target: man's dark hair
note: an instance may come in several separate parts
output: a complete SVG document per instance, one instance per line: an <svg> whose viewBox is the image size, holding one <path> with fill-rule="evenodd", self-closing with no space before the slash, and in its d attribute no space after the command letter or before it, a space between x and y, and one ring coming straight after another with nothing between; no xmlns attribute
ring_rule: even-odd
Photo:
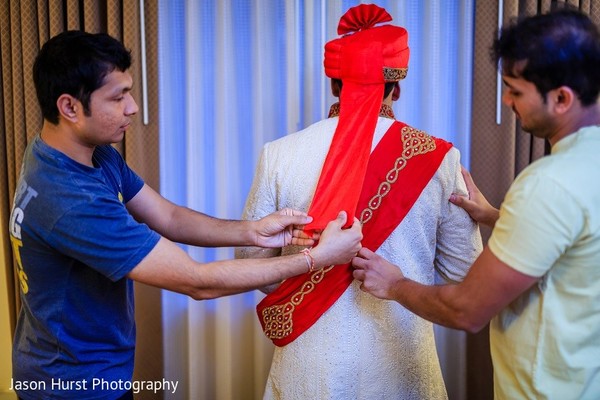
<svg viewBox="0 0 600 400"><path fill-rule="evenodd" d="M577 94L583 106L589 106L596 102L600 92L600 36L598 28L586 15L576 10L563 8L552 12L523 19L502 29L491 49L492 60L497 64L501 64L503 74L513 77L520 77L534 84L544 99L549 91L562 86L568 86Z"/></svg>
<svg viewBox="0 0 600 400"><path fill-rule="evenodd" d="M395 86L397 82L387 82L385 83L384 92L383 99L384 99L391 93ZM338 86L341 91L342 85L342 79L332 78L332 82L333 80Z"/></svg>
<svg viewBox="0 0 600 400"><path fill-rule="evenodd" d="M91 93L103 85L105 76L116 69L123 72L131 66L131 53L119 41L104 33L93 34L80 31L66 31L48 40L42 47L34 63L33 70L33 77L38 99L44 119L53 124L58 124L58 118L59 114L56 103L61 94L69 94L81 101L85 113L89 116L89 105Z"/></svg>

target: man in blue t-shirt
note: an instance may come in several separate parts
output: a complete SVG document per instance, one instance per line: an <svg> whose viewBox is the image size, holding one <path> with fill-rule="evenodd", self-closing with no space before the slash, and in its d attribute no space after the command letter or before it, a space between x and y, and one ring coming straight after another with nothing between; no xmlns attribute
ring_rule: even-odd
<svg viewBox="0 0 600 400"><path fill-rule="evenodd" d="M100 399L133 398L124 383L132 380L135 340L133 280L188 295L195 299L206 299L255 289L316 268L348 262L360 248L361 230L356 220L351 229L341 230L347 217L343 213L322 232L319 245L305 253L275 259L222 261L199 265L173 242L202 246L243 246L280 247L290 244L311 246L315 241L300 234L295 227L309 222L311 218L293 210L283 210L256 221L233 221L217 219L171 203L148 186L128 166L111 144L121 141L138 107L131 95L130 54L120 42L107 35L70 31L50 39L42 48L34 64L34 81L44 120L43 128L26 149L9 225L10 236L18 270L22 303L14 340L13 355L13 386L21 399L57 398Z"/></svg>

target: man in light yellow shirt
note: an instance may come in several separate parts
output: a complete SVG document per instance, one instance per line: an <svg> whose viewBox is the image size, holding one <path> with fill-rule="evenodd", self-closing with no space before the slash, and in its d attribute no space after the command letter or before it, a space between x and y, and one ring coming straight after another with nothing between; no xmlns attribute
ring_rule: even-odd
<svg viewBox="0 0 600 400"><path fill-rule="evenodd" d="M489 242L463 282L455 285L427 286L407 279L399 269L367 249L362 249L354 260L354 277L362 281L362 289L380 298L394 300L419 315L436 323L473 332L478 331L491 320L490 336L494 373L495 398L503 399L599 399L600 394L600 106L598 99L600 88L600 35L598 29L588 17L576 11L563 10L524 19L503 29L493 48L496 60L501 63L505 90L502 100L515 112L524 130L537 137L546 138L552 147L551 154L533 163L520 174L511 187L499 211L488 204L465 171L470 198L454 197L451 201L463 207L478 221L495 226Z"/></svg>

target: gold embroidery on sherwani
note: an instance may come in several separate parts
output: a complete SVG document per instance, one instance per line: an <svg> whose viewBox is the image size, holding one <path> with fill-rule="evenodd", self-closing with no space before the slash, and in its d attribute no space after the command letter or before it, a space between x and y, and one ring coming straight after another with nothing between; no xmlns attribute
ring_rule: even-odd
<svg viewBox="0 0 600 400"><path fill-rule="evenodd" d="M367 207L361 213L359 219L363 225L371 219L374 213L380 206L384 198L390 191L392 186L397 180L400 171L406 167L409 159L436 150L436 145L434 139L424 132L405 125L401 131L401 138L403 145L402 155L396 159L393 167L386 175L386 180L380 184L377 192L370 200ZM286 303L265 308L262 312L262 317L264 324L264 331L266 336L271 339L283 339L293 332L293 324L292 315L296 307L303 301L305 296L312 292L325 276L334 266L330 266L321 270L313 272L310 277L294 295Z"/></svg>
<svg viewBox="0 0 600 400"><path fill-rule="evenodd" d="M394 114L393 109L391 106L382 103L380 108L379 115L381 117L383 117L391 119L395 119L395 115ZM328 116L328 118L330 118L339 116L340 112L340 104L341 103L337 102L333 104L332 104L329 111Z"/></svg>
<svg viewBox="0 0 600 400"><path fill-rule="evenodd" d="M331 270L334 266L328 267L310 274L310 279L305 282L299 291L294 294L289 302L279 305L275 305L264 309L262 313L262 318L264 322L264 331L266 336L271 339L281 339L289 335L293 330L293 324L292 315L296 305L300 304L308 293L312 292L317 284L321 282L326 273Z"/></svg>
<svg viewBox="0 0 600 400"><path fill-rule="evenodd" d="M375 210L379 208L384 197L388 194L391 189L391 185L395 183L401 170L405 168L408 162L412 157L427 153L435 150L436 146L433 138L424 132L408 126L405 126L402 130L403 154L395 162L394 167L390 170L386 176L386 180L380 184L377 192L370 200L367 207L362 212L359 218L362 224L368 222L372 217Z"/></svg>

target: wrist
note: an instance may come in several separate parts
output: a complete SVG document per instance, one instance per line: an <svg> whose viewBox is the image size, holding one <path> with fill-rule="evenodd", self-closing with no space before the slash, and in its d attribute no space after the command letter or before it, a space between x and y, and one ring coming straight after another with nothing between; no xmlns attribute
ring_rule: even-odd
<svg viewBox="0 0 600 400"><path fill-rule="evenodd" d="M311 248L311 255L314 261L315 269L321 269L325 267L327 265L323 262L326 261L326 257L322 255L318 245L315 247Z"/></svg>
<svg viewBox="0 0 600 400"><path fill-rule="evenodd" d="M482 224L486 225L491 228L494 228L496 222L499 218L499 210L495 208L491 205L486 214L487 218L486 217Z"/></svg>
<svg viewBox="0 0 600 400"><path fill-rule="evenodd" d="M242 230L241 235L242 239L246 246L250 246L261 247L259 241L258 226L258 221L246 220L248 221L242 221L240 226Z"/></svg>
<svg viewBox="0 0 600 400"><path fill-rule="evenodd" d="M310 273L314 272L316 268L315 264L315 260L312 254L311 253L311 248L305 248L300 252L304 255L308 270L307 272Z"/></svg>
<svg viewBox="0 0 600 400"><path fill-rule="evenodd" d="M405 295L409 289L407 288L412 281L404 276L402 276L392 280L390 284L387 295L388 300L392 300L404 305L404 299Z"/></svg>

